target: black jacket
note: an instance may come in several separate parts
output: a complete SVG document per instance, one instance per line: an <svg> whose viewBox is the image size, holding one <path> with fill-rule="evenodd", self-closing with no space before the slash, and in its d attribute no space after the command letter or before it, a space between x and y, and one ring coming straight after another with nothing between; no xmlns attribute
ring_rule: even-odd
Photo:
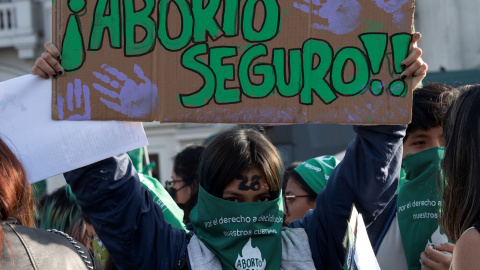
<svg viewBox="0 0 480 270"><path fill-rule="evenodd" d="M2 237L2 244L1 269L17 269L21 270L32 269L54 269L75 270L96 269L93 257L85 247L66 234L58 231L51 232L20 225L12 218L1 223L1 227L4 233Z"/></svg>
<svg viewBox="0 0 480 270"><path fill-rule="evenodd" d="M191 235L182 230L174 228L165 221L160 206L154 202L149 191L140 183L139 178L127 155L119 155L64 174L84 212L88 215L97 233L104 243L119 269L177 269L190 268L187 247ZM392 200L396 190L400 173L402 153L402 144L406 126L375 126L363 127L353 127L358 135L348 148L345 157L330 177L327 187L320 192L316 201L316 209L308 212L306 216L291 223L290 228L305 228L316 269L342 269L345 258L345 251L342 245L353 202L362 215L367 226L380 216L388 202Z"/></svg>

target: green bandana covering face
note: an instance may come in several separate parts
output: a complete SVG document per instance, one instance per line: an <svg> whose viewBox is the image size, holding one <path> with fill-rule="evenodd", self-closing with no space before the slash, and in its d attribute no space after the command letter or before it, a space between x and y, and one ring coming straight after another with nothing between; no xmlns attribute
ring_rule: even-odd
<svg viewBox="0 0 480 270"><path fill-rule="evenodd" d="M186 230L183 220L184 213L182 209L178 207L178 206L169 194L157 179L143 174L139 174L140 181L150 192L153 198L153 201L158 204L161 208L164 216L164 219L174 227Z"/></svg>
<svg viewBox="0 0 480 270"><path fill-rule="evenodd" d="M247 202L239 203L218 198L208 193L200 185L197 204L191 212L190 217L195 233L200 240L220 259L223 269L251 270L270 269L280 270L282 249L281 244L281 231L283 220L283 203L280 196L274 200L266 202Z"/></svg>
<svg viewBox="0 0 480 270"><path fill-rule="evenodd" d="M437 186L437 177L441 177L441 162L444 156L444 147L439 147L426 150L407 157L403 160L402 165L405 170L406 179L398 194L397 212L398 222L408 266L410 270L415 269L421 270L420 254L429 245L438 245L448 242L447 237L441 231L438 222L438 215L441 198Z"/></svg>
<svg viewBox="0 0 480 270"><path fill-rule="evenodd" d="M339 161L335 157L326 155L328 156L321 156L307 160L294 169L303 179L314 192L318 194L326 185L329 178L335 167L338 165Z"/></svg>

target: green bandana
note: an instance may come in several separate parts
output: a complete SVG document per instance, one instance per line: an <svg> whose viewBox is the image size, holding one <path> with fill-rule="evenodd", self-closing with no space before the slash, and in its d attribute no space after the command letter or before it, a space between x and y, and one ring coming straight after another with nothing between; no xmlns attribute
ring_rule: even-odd
<svg viewBox="0 0 480 270"><path fill-rule="evenodd" d="M437 183L437 176L439 176L441 169L440 165L444 155L444 147L439 147L426 150L407 157L403 160L402 165L405 170L406 176L406 180L400 190L398 195L397 212L398 222L408 266L410 270L415 269L421 270L420 254L429 244L437 245L442 244L448 241L447 237L441 233L438 221L439 206L441 202L441 197L438 192Z"/></svg>
<svg viewBox="0 0 480 270"><path fill-rule="evenodd" d="M321 156L307 160L294 169L310 187L314 192L318 194L326 185L329 178L335 167L338 165L339 161L335 157L326 155L328 156Z"/></svg>
<svg viewBox="0 0 480 270"><path fill-rule="evenodd" d="M234 269L241 270L280 269L282 249L281 244L281 231L283 220L283 203L280 196L274 200L266 202L247 202L239 203L218 198L208 193L200 185L197 204L190 214L190 218L196 235L220 260L223 269Z"/></svg>
<svg viewBox="0 0 480 270"><path fill-rule="evenodd" d="M174 227L186 230L186 228L183 222L183 217L184 215L183 210L178 207L178 206L158 180L152 177L143 174L139 174L140 181L150 192L153 198L153 201L158 204L161 208L164 216L164 219Z"/></svg>

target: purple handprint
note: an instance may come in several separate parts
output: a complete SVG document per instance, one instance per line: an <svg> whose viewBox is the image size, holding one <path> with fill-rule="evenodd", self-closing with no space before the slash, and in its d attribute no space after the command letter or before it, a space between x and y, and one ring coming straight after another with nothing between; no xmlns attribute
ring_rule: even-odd
<svg viewBox="0 0 480 270"><path fill-rule="evenodd" d="M393 18L392 22L400 29L405 30L403 31L408 31L410 25L404 19L405 14L401 11L402 7L407 3L411 1L412 0L371 0L375 2L378 7L382 9L386 12L392 14Z"/></svg>
<svg viewBox="0 0 480 270"><path fill-rule="evenodd" d="M327 25L316 23L312 24L312 27L317 29L330 31L338 35L350 33L358 27L361 23L360 18L362 8L357 0L315 0L302 0L309 5L294 2L294 7L299 9L306 13L311 13L329 21Z"/></svg>
<svg viewBox="0 0 480 270"><path fill-rule="evenodd" d="M393 13L400 10L405 4L411 1L412 0L371 0L375 2L378 7L383 9L388 13Z"/></svg>
<svg viewBox="0 0 480 270"><path fill-rule="evenodd" d="M76 114L72 115L67 118L69 120L91 120L90 93L90 89L85 83L83 86L80 79L74 79L74 85L71 83L67 83L67 97L66 95L67 103L67 107L70 112L73 112L74 108L73 100L75 95L75 108L80 109L82 105L82 93L85 106L83 114ZM57 94L57 103L59 115L59 119L64 120L64 107L65 99L61 96Z"/></svg>
<svg viewBox="0 0 480 270"><path fill-rule="evenodd" d="M116 91L108 89L101 85L93 82L93 87L101 93L106 95L111 98L120 100L118 104L102 97L100 100L108 107L127 116L134 118L143 118L152 112L156 112L158 107L158 92L157 85L152 83L144 74L142 69L138 65L134 64L134 71L140 79L141 79L145 82L137 85L135 81L129 78L123 73L113 67L104 64L100 67L118 80L118 81L107 75L96 72L92 73L103 82L108 84L115 89L121 88L119 93ZM123 82L123 85L122 85L117 81Z"/></svg>

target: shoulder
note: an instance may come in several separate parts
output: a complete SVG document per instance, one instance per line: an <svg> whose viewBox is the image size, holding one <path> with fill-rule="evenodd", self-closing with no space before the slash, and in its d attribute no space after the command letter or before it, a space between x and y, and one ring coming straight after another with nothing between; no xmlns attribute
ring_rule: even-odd
<svg viewBox="0 0 480 270"><path fill-rule="evenodd" d="M478 250L480 250L480 233L474 229L470 229L463 234L457 242L454 249L453 258L453 269L480 269L480 262L478 259Z"/></svg>
<svg viewBox="0 0 480 270"><path fill-rule="evenodd" d="M2 229L4 229L5 235L14 248L14 257L20 260L30 262L35 265L38 269L59 269L67 267L70 269L95 269L95 265L93 257L85 247L66 234L60 232L56 233L34 228L22 226L17 224L2 224ZM2 266L3 264L3 255L2 257Z"/></svg>

